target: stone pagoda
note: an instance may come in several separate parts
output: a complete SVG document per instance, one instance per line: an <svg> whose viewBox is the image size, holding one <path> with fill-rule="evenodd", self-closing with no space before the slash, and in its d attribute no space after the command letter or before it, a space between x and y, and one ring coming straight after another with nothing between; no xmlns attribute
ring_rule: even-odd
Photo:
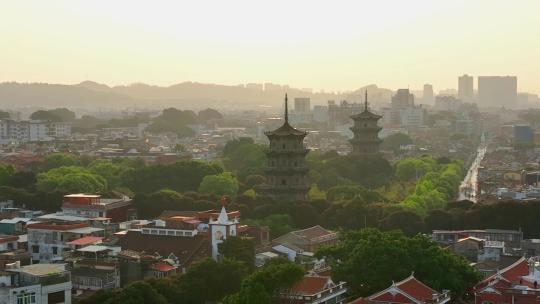
<svg viewBox="0 0 540 304"><path fill-rule="evenodd" d="M354 121L354 125L350 129L354 134L350 142L353 148L352 153L355 154L370 155L379 153L379 146L382 141L378 136L378 134L382 128L378 126L378 121L382 116L372 113L368 108L367 91L366 89L365 96L364 109L361 113L350 116Z"/></svg>
<svg viewBox="0 0 540 304"><path fill-rule="evenodd" d="M285 103L284 124L277 129L264 133L268 138L270 143L268 149L266 150L267 162L265 169L265 173L267 180L265 184L260 185L257 189L260 193L268 195L277 199L289 201L301 201L306 200L309 187L306 183L306 176L308 169L305 161L305 157L309 150L304 147L304 139L308 132L298 130L290 125L288 119L288 104L287 95L285 95Z"/></svg>

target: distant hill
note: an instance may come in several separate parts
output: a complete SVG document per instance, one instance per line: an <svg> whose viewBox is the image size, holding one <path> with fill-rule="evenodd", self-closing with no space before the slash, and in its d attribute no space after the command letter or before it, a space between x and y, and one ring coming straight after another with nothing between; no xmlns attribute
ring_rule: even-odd
<svg viewBox="0 0 540 304"><path fill-rule="evenodd" d="M118 86L112 87L91 81L86 81L75 85L68 85L33 83L0 83L0 106L57 107L90 107L121 108L134 105L152 108L174 107L181 108L203 108L207 107L220 108L246 108L264 105L278 107L282 105L284 94L288 92L291 102L297 97L310 97L313 105L320 104L326 104L329 99L337 101L347 99L353 102L363 101L363 88L348 94L320 93L313 93L285 86L272 85L266 90L242 86L232 86L191 82L186 82L164 87L139 83L126 86ZM370 102L377 103L388 99L392 91L379 88L375 85L369 85Z"/></svg>
<svg viewBox="0 0 540 304"><path fill-rule="evenodd" d="M12 107L83 107L110 107L131 105L137 101L135 98L110 91L101 91L92 89L79 85L66 85L35 83L0 83L0 105L7 108Z"/></svg>

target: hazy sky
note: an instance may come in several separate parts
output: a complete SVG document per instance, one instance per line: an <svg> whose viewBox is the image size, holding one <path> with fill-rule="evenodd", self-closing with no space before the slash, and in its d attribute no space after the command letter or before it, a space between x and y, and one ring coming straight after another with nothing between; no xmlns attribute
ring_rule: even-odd
<svg viewBox="0 0 540 304"><path fill-rule="evenodd" d="M288 84L296 87L332 90L348 90L372 83L394 89L408 86L419 90L424 83L433 83L436 91L457 86L457 76L466 73L474 75L518 75L518 90L540 92L540 0L502 0L350 1L232 1L95 1L37 1L0 0L0 81L75 83L88 79L112 85L138 82L165 85L186 81L232 84L251 82L270 82Z"/></svg>

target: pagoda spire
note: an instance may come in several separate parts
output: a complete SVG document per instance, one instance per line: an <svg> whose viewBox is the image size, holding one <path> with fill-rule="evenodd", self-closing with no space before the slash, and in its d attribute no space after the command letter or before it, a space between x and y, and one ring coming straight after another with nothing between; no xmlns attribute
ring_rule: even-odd
<svg viewBox="0 0 540 304"><path fill-rule="evenodd" d="M288 123L288 101L287 92L285 95L285 113L284 117L285 119L285 123Z"/></svg>
<svg viewBox="0 0 540 304"><path fill-rule="evenodd" d="M364 101L365 107L365 111L368 111L368 101L367 88L365 91L365 103Z"/></svg>

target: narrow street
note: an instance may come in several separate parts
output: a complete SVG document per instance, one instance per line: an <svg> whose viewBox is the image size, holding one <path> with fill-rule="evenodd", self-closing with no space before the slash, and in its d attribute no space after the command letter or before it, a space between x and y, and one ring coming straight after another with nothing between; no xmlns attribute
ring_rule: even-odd
<svg viewBox="0 0 540 304"><path fill-rule="evenodd" d="M466 199L476 203L478 195L477 190L478 168L486 152L487 148L487 142L483 133L479 148L477 149L476 156L469 168L466 175L459 188L458 200L464 200Z"/></svg>

